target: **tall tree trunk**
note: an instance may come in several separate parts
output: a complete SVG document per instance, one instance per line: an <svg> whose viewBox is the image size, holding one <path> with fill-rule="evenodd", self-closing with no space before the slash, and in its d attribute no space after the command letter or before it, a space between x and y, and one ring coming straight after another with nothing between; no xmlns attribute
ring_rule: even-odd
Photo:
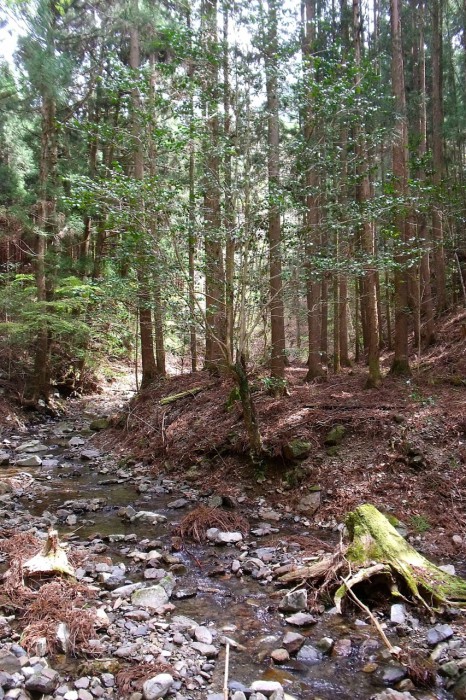
<svg viewBox="0 0 466 700"><path fill-rule="evenodd" d="M143 390L156 380L158 374L154 352L152 316L152 301L147 278L145 247L146 242L143 238L139 243L142 254L137 264L139 323L140 327L142 376L140 388ZM132 137L134 178L141 188L144 177L144 157L142 141L143 134L139 116L140 106L139 93L136 79L134 79L134 86L131 91L132 105ZM135 72L140 68L139 32L134 23L130 32L130 68ZM138 214L142 217L144 205L141 195L138 199L141 210ZM135 0L135 6L137 9L137 0ZM147 233L143 231L143 236Z"/></svg>
<svg viewBox="0 0 466 700"><path fill-rule="evenodd" d="M231 104L230 72L229 61L229 11L228 2L223 0L223 73L224 139L226 147L224 158L224 168L225 200L224 213L226 237L225 262L226 306L226 331L228 362L231 363L233 359L234 325L234 279L235 245L234 233L235 229L235 204L233 194L232 159L231 150L231 118L230 114Z"/></svg>
<svg viewBox="0 0 466 700"><path fill-rule="evenodd" d="M267 35L264 55L266 75L268 154L268 194L269 198L268 213L269 262L270 276L270 298L269 303L271 322L271 374L272 378L283 382L285 378L285 335L282 278L282 266L280 208L278 203L280 188L279 127L279 106L277 73L278 69L277 0L268 0ZM274 391L278 394L283 393L284 387L277 383Z"/></svg>
<svg viewBox="0 0 466 700"><path fill-rule="evenodd" d="M436 190L436 197L440 199L440 188L442 184L444 167L443 146L443 108L442 63L442 30L443 0L432 0L432 139L433 171L433 183ZM433 252L436 299L436 308L438 313L442 313L446 308L446 278L443 233L443 214L440 203L434 203L432 215L432 228L434 248Z"/></svg>
<svg viewBox="0 0 466 700"><path fill-rule="evenodd" d="M371 198L371 190L368 167L366 146L364 136L359 125L355 125L355 143L358 175L357 194L357 200L362 210L362 223L360 227L360 235L361 247L365 261L364 265L363 294L361 298L361 307L365 320L369 374L366 386L373 387L378 386L381 378L379 354L380 345L377 300L377 273L375 257L374 226L373 222L368 219L367 204ZM353 34L356 69L355 83L358 90L361 80L361 29L360 0L353 0Z"/></svg>
<svg viewBox="0 0 466 700"><path fill-rule="evenodd" d="M219 132L218 101L218 70L219 52L217 32L217 0L203 0L202 8L205 45L206 50L204 96L207 121L204 149L205 154L204 165L204 203L205 255L206 315L206 344L205 365L208 370L216 374L220 373L227 363L227 348L225 306L225 279L223 249L221 234Z"/></svg>
<svg viewBox="0 0 466 700"><path fill-rule="evenodd" d="M394 183L395 195L403 201L408 193L408 143L406 105L401 30L400 0L390 0L391 18L392 58L391 64L392 74L392 88L397 116L394 141L392 149ZM409 305L407 259L406 250L409 236L408 225L403 205L398 205L395 220L395 224L400 236L395 256L395 330L394 357L391 368L391 373L398 375L410 375L409 358Z"/></svg>
<svg viewBox="0 0 466 700"><path fill-rule="evenodd" d="M312 96L309 89L306 94L305 112L303 116L303 130L305 154L304 159L306 193L305 197L306 205L304 217L305 236L306 274L306 290L309 352L308 357L308 370L305 381L310 381L324 374L322 367L320 353L320 286L315 276L312 263L312 258L315 254L318 247L319 237L319 221L318 198L316 192L318 185L318 176L310 160L311 137L313 128ZM313 78L314 69L312 52L315 39L315 0L305 0L305 12L302 44L304 84L308 85Z"/></svg>
<svg viewBox="0 0 466 700"><path fill-rule="evenodd" d="M190 336L191 369L195 373L197 369L198 354L197 349L197 337L195 317L195 308L196 304L195 293L195 282L196 218L195 185L195 133L194 110L194 99L193 86L190 86L191 92L189 106L189 132L190 136L189 151L189 182L188 225L188 304L190 316L189 330ZM192 80L194 75L194 61L190 60L188 71L189 78ZM187 13L187 23L188 31L191 31L191 14L188 6Z"/></svg>

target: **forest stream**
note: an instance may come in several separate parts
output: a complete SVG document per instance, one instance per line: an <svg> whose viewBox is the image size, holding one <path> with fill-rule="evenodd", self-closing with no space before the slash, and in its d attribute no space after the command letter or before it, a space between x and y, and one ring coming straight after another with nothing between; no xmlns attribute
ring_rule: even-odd
<svg viewBox="0 0 466 700"><path fill-rule="evenodd" d="M86 412L65 419L46 422L11 432L3 441L4 454L10 455L1 477L13 488L2 496L2 532L31 533L45 539L49 525L56 527L68 553L80 550L77 580L97 587L102 620L98 636L101 649L96 659L88 662L59 653L51 658L22 648L17 616L5 614L0 655L0 671L14 678L6 687L5 697L23 698L39 696L81 700L116 697L143 698L133 687L116 686L116 670L162 659L174 669L169 698L223 698L226 641L230 641L229 688L237 700L251 695L253 685L256 697L280 697L281 686L289 697L328 700L383 698L463 698L456 682L454 695L443 686L465 662L466 642L453 611L448 621L420 618L420 611L405 605L378 607L376 614L393 643L421 650L436 670L438 687L421 691L407 676L405 667L392 659L369 619L353 610L341 617L328 605L322 614L288 610L280 602L287 591L277 589L273 571L304 559L299 538L313 537L327 547L337 543L341 533L333 528L311 528L307 520L289 511L269 508L265 498L235 503L235 509L246 513L253 528L242 540L225 545L181 543L174 536L176 525L190 510L201 504L222 505L221 494L198 490L165 476L153 478L144 466L101 452L92 445L91 416ZM174 587L168 604L161 604L161 614L134 602L134 589L153 586L169 571L174 575ZM42 674L47 663L54 670L53 681L45 679L41 685L28 684L28 679ZM5 556L2 571L9 565Z"/></svg>

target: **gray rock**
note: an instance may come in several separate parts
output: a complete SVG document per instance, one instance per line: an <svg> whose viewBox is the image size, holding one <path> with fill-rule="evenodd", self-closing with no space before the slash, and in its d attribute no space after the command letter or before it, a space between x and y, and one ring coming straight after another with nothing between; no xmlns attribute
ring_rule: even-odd
<svg viewBox="0 0 466 700"><path fill-rule="evenodd" d="M184 507L189 503L188 499L184 498L180 498L167 504L167 507L170 508L175 509L179 509Z"/></svg>
<svg viewBox="0 0 466 700"><path fill-rule="evenodd" d="M429 630L427 634L427 642L430 646L434 646L439 643L451 638L454 633L453 629L447 624L439 624Z"/></svg>
<svg viewBox="0 0 466 700"><path fill-rule="evenodd" d="M0 653L0 671L3 671L9 674L13 674L21 670L21 664L18 657L11 653L4 651Z"/></svg>
<svg viewBox="0 0 466 700"><path fill-rule="evenodd" d="M128 597L136 591L145 585L141 582L136 583L124 585L114 589L112 592L112 596L117 597Z"/></svg>
<svg viewBox="0 0 466 700"><path fill-rule="evenodd" d="M200 642L208 645L212 644L212 634L208 628L204 626L197 626L194 631L194 635L197 642Z"/></svg>
<svg viewBox="0 0 466 700"><path fill-rule="evenodd" d="M282 451L285 459L289 461L302 460L309 456L312 446L310 442L296 438L283 445Z"/></svg>
<svg viewBox="0 0 466 700"><path fill-rule="evenodd" d="M80 458L84 461L91 461L98 458L100 456L100 452L98 450L94 449L87 449L80 452Z"/></svg>
<svg viewBox="0 0 466 700"><path fill-rule="evenodd" d="M399 692L395 690L391 689L386 690L373 696L372 695L372 700L416 700L416 698L407 691L403 692Z"/></svg>
<svg viewBox="0 0 466 700"><path fill-rule="evenodd" d="M322 637L316 644L316 648L321 652L324 654L327 654L331 652L333 647L335 643L333 639L329 637Z"/></svg>
<svg viewBox="0 0 466 700"><path fill-rule="evenodd" d="M269 681L257 680L252 683L250 687L253 691L257 693L261 693L267 697L271 696L274 692L279 691L283 691L283 686L279 682L275 681Z"/></svg>
<svg viewBox="0 0 466 700"><path fill-rule="evenodd" d="M93 696L88 690L84 689L79 689L78 692L78 700L93 700Z"/></svg>
<svg viewBox="0 0 466 700"><path fill-rule="evenodd" d="M293 653L298 652L303 645L305 641L305 637L299 633L291 632L287 632L284 636L282 641L282 645L288 652Z"/></svg>
<svg viewBox="0 0 466 700"><path fill-rule="evenodd" d="M320 487L316 487L308 491L300 500L297 506L297 512L310 516L314 515L319 508L321 504L321 491Z"/></svg>
<svg viewBox="0 0 466 700"><path fill-rule="evenodd" d="M86 689L90 686L90 681L89 677L82 677L78 679L74 682L74 684L75 688L80 689Z"/></svg>
<svg viewBox="0 0 466 700"><path fill-rule="evenodd" d="M36 455L32 455L28 456L19 456L15 462L16 466L21 467L30 467L41 466L42 462L41 458Z"/></svg>
<svg viewBox="0 0 466 700"><path fill-rule="evenodd" d="M131 522L143 522L153 524L166 522L167 520L166 516L153 512L149 511L137 511L131 518Z"/></svg>
<svg viewBox="0 0 466 700"><path fill-rule="evenodd" d="M86 441L81 437L77 436L75 436L69 440L68 445L71 447L80 446L84 445Z"/></svg>
<svg viewBox="0 0 466 700"><path fill-rule="evenodd" d="M241 532L220 532L217 537L217 542L220 544L234 544L243 541L243 536Z"/></svg>
<svg viewBox="0 0 466 700"><path fill-rule="evenodd" d="M277 648L279 649L274 649L271 654L271 657L274 662L278 664L282 664L287 662L290 660L290 656L288 651L284 648Z"/></svg>
<svg viewBox="0 0 466 700"><path fill-rule="evenodd" d="M208 658L213 658L219 655L219 651L215 646L211 644L205 644L201 642L192 642L191 647L197 651L202 655Z"/></svg>
<svg viewBox="0 0 466 700"><path fill-rule="evenodd" d="M6 466L8 465L10 461L10 457L8 453L6 452L0 451L0 466Z"/></svg>
<svg viewBox="0 0 466 700"><path fill-rule="evenodd" d="M390 617L391 622L395 624L404 624L406 620L406 609L404 605L400 603L398 603L391 606Z"/></svg>
<svg viewBox="0 0 466 700"><path fill-rule="evenodd" d="M301 647L297 655L298 660L307 662L312 663L319 663L322 659L322 653L316 648L310 644L306 644L305 646Z"/></svg>
<svg viewBox="0 0 466 700"><path fill-rule="evenodd" d="M302 611L307 609L307 591L303 589L298 590L290 591L285 594L281 600L279 604L279 610L287 612L295 612Z"/></svg>
<svg viewBox="0 0 466 700"><path fill-rule="evenodd" d="M406 669L400 665L389 665L383 670L382 675L382 680L384 684L389 685L394 685L402 680L406 677Z"/></svg>
<svg viewBox="0 0 466 700"><path fill-rule="evenodd" d="M38 674L34 674L33 676L26 680L25 686L27 690L44 694L52 694L58 684L59 676L58 672L50 668L46 667Z"/></svg>
<svg viewBox="0 0 466 700"><path fill-rule="evenodd" d="M296 626L304 626L316 624L317 620L314 616L308 613L299 612L286 618L286 622L291 625Z"/></svg>
<svg viewBox="0 0 466 700"><path fill-rule="evenodd" d="M162 673L148 680L143 685L143 694L144 700L156 700L163 697L167 694L174 682L173 677L167 673Z"/></svg>
<svg viewBox="0 0 466 700"><path fill-rule="evenodd" d="M132 595L131 600L132 604L135 605L156 609L160 608L169 601L169 596L163 585L156 585L148 588L137 589Z"/></svg>

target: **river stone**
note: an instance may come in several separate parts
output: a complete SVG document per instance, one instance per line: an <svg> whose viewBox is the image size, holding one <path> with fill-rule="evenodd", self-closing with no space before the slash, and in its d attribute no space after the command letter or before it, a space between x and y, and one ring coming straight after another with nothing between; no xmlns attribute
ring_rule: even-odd
<svg viewBox="0 0 466 700"><path fill-rule="evenodd" d="M10 674L13 674L21 670L21 665L19 659L14 654L7 652L0 652L0 670Z"/></svg>
<svg viewBox="0 0 466 700"><path fill-rule="evenodd" d="M163 697L167 694L174 682L173 677L167 673L162 673L145 681L143 685L143 696L145 700L156 700Z"/></svg>
<svg viewBox="0 0 466 700"><path fill-rule="evenodd" d="M390 619L392 623L397 624L404 624L406 620L406 607L402 604L398 603L391 606Z"/></svg>
<svg viewBox="0 0 466 700"><path fill-rule="evenodd" d="M0 466L6 466L8 465L10 461L10 457L8 453L6 452L0 451Z"/></svg>
<svg viewBox="0 0 466 700"><path fill-rule="evenodd" d="M132 523L133 521L141 522L146 522L151 524L156 523L161 523L166 522L167 519L166 516L153 512L147 511L137 511L131 518Z"/></svg>
<svg viewBox="0 0 466 700"><path fill-rule="evenodd" d="M296 439L291 440L283 445L282 452L285 459L289 461L302 460L309 456L312 446L310 442L296 438Z"/></svg>
<svg viewBox="0 0 466 700"><path fill-rule="evenodd" d="M294 632L287 632L284 636L282 641L282 645L288 652L293 653L297 652L303 645L305 640L304 636L298 633Z"/></svg>
<svg viewBox="0 0 466 700"><path fill-rule="evenodd" d="M45 694L53 693L58 683L59 677L58 672L50 668L46 667L39 673L32 676L26 680L25 686L27 690L34 692Z"/></svg>
<svg viewBox="0 0 466 700"><path fill-rule="evenodd" d="M313 516L319 508L321 504L321 490L320 486L315 486L310 489L299 501L297 507L297 512L304 513L309 516Z"/></svg>
<svg viewBox="0 0 466 700"><path fill-rule="evenodd" d="M3 496L12 492L12 487L10 483L2 481L0 481L0 496Z"/></svg>
<svg viewBox="0 0 466 700"><path fill-rule="evenodd" d="M271 656L271 657L275 663L282 664L287 662L290 660L290 656L288 651L284 648L279 648L272 651Z"/></svg>
<svg viewBox="0 0 466 700"><path fill-rule="evenodd" d="M68 444L70 447L81 446L85 444L86 442L83 438L79 436L75 436L69 440Z"/></svg>
<svg viewBox="0 0 466 700"><path fill-rule="evenodd" d="M406 669L400 665L391 664L382 671L382 680L384 684L389 685L394 685L402 680L406 677Z"/></svg>
<svg viewBox="0 0 466 700"><path fill-rule="evenodd" d="M201 642L192 642L191 647L197 651L202 655L208 658L212 658L218 656L219 652L215 646L211 644L205 644Z"/></svg>
<svg viewBox="0 0 466 700"><path fill-rule="evenodd" d="M144 578L147 580L157 581L161 581L164 577L166 573L165 569L153 568L147 568L144 572Z"/></svg>
<svg viewBox="0 0 466 700"><path fill-rule="evenodd" d="M275 691L283 692L283 687L280 683L276 681L271 681L257 680L252 683L250 687L253 691L257 693L261 693L267 697L271 696Z"/></svg>
<svg viewBox="0 0 466 700"><path fill-rule="evenodd" d="M346 433L346 427L340 424L337 424L329 431L323 443L327 446L335 446L339 445L342 441Z"/></svg>
<svg viewBox="0 0 466 700"><path fill-rule="evenodd" d="M298 590L290 591L284 595L279 604L279 610L287 612L297 612L302 611L307 609L307 591L303 589Z"/></svg>
<svg viewBox="0 0 466 700"><path fill-rule="evenodd" d="M427 642L430 646L434 646L439 643L451 638L454 633L452 628L447 624L439 624L429 630L427 634Z"/></svg>
<svg viewBox="0 0 466 700"><path fill-rule="evenodd" d="M197 642L200 642L208 645L212 644L212 638L213 640L212 634L208 628L204 626L197 626L194 631L194 635Z"/></svg>
<svg viewBox="0 0 466 700"><path fill-rule="evenodd" d="M188 499L184 498L180 498L167 504L167 507L173 509L179 509L184 507L189 503Z"/></svg>
<svg viewBox="0 0 466 700"><path fill-rule="evenodd" d="M41 466L42 462L41 458L36 455L24 456L20 456L16 460L15 464L19 467L30 467Z"/></svg>
<svg viewBox="0 0 466 700"><path fill-rule="evenodd" d="M237 690L239 691L235 691L231 697L231 700L247 700L246 697L246 696L243 691ZM222 700L223 700L224 696L223 695L221 696Z"/></svg>
<svg viewBox="0 0 466 700"><path fill-rule="evenodd" d="M243 536L241 532L220 532L217 537L216 541L220 544L234 544L243 541Z"/></svg>
<svg viewBox="0 0 466 700"><path fill-rule="evenodd" d="M313 663L319 663L322 659L322 655L320 651L310 644L305 644L299 651L297 655L297 660Z"/></svg>
<svg viewBox="0 0 466 700"><path fill-rule="evenodd" d="M133 605L135 605L157 609L169 602L169 595L165 589L165 587L160 584L154 586L137 590L131 595L131 601Z"/></svg>
<svg viewBox="0 0 466 700"><path fill-rule="evenodd" d="M100 456L100 452L98 450L94 449L87 449L80 452L80 458L85 461L91 461L99 457Z"/></svg>
<svg viewBox="0 0 466 700"><path fill-rule="evenodd" d="M296 626L304 626L316 624L317 620L314 616L308 613L299 612L286 618L286 622L291 625Z"/></svg>
<svg viewBox="0 0 466 700"><path fill-rule="evenodd" d="M186 616L180 615L176 615L172 618L170 626L172 630L181 632L186 631L194 633L195 629L199 626L196 621Z"/></svg>
<svg viewBox="0 0 466 700"><path fill-rule="evenodd" d="M30 454L34 454L40 452L46 452L50 449L49 448L48 446L40 443L36 443L38 444L23 447L18 449L19 452L24 452Z"/></svg>
<svg viewBox="0 0 466 700"><path fill-rule="evenodd" d="M141 582L131 584L127 584L114 589L112 592L112 596L119 597L128 597L136 591L145 585Z"/></svg>
<svg viewBox="0 0 466 700"><path fill-rule="evenodd" d="M316 644L316 648L324 654L326 654L330 653L335 643L333 639L329 637L322 637Z"/></svg>

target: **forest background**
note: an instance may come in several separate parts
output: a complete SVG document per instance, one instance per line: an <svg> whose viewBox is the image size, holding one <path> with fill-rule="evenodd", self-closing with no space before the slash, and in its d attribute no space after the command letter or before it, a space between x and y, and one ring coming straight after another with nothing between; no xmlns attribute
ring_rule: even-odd
<svg viewBox="0 0 466 700"><path fill-rule="evenodd" d="M167 373L167 355L173 368L232 375L239 388L253 451L260 449L249 392L248 371L262 367L266 388L277 396L286 392L285 367L291 361L307 362L307 382L361 361L367 365L367 386L381 384L381 352L392 352L391 373L406 376L435 338L435 317L466 303L465 179L466 117L466 3L459 0L374 0L368 3L320 0L281 4L277 0L176 2L39 0L6 5L3 22L21 27L13 69L5 59L0 65L0 342L2 382L28 406L48 401L52 390L73 391L84 387L105 357L129 357L140 365L139 387L143 389Z"/></svg>

